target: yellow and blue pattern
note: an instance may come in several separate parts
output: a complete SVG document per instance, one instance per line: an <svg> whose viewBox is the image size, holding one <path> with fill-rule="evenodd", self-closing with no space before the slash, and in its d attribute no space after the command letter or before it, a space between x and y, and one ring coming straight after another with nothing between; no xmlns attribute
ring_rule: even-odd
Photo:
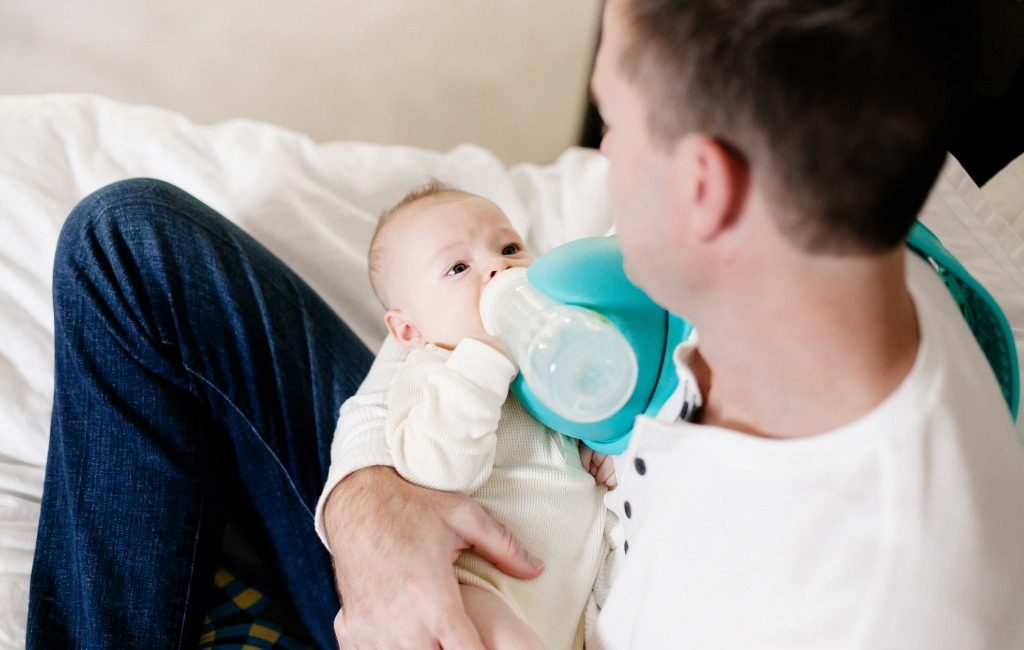
<svg viewBox="0 0 1024 650"><path fill-rule="evenodd" d="M269 604L269 599L263 592L252 586L246 584L229 570L222 567L216 572L211 601L198 644L199 650L307 650L309 646L296 640L275 624L260 618L260 612Z"/></svg>

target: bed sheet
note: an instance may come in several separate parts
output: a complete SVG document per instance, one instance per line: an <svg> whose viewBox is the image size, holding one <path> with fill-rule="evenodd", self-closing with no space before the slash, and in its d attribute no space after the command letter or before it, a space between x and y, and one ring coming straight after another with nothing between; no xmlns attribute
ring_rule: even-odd
<svg viewBox="0 0 1024 650"><path fill-rule="evenodd" d="M300 134L266 124L240 120L202 127L175 113L152 107L126 105L96 96L73 94L0 98L0 324L0 650L24 648L27 592L45 463L52 388L52 320L50 276L54 245L65 215L83 196L112 181L135 176L158 177L183 187L250 232L305 278L372 348L383 338L382 313L366 281L365 252L380 209L398 200L407 188L430 175L488 197L500 205L536 252L571 239L603 233L611 225L605 200L606 163L596 150L570 149L552 163L508 166L479 146L464 145L447 152L349 142L317 144ZM950 159L921 217L1003 306L1018 338L1018 354L1024 350L1024 248L1019 235L994 211L955 159Z"/></svg>

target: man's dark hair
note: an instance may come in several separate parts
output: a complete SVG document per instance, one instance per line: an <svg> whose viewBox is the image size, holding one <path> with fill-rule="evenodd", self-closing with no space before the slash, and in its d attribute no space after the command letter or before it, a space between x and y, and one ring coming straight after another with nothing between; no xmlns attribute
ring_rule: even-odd
<svg viewBox="0 0 1024 650"><path fill-rule="evenodd" d="M904 239L944 161L968 87L973 32L965 6L953 0L623 0L630 33L621 68L647 95L650 102L649 126L655 138L668 145L689 132L700 132L715 138L768 179L770 195L778 209L778 224L791 240L810 251L879 253L893 248Z"/></svg>

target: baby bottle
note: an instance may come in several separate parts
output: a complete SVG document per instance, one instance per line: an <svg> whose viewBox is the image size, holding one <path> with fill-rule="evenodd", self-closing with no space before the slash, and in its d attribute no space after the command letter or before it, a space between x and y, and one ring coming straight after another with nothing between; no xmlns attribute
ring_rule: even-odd
<svg viewBox="0 0 1024 650"><path fill-rule="evenodd" d="M487 332L499 338L507 346L518 365L528 388L543 404L559 416L580 423L596 422L614 415L628 401L636 386L638 369L635 353L623 334L608 320L593 310L557 302L542 293L528 281L526 268L511 268L496 275L482 292L480 310L483 324Z"/></svg>

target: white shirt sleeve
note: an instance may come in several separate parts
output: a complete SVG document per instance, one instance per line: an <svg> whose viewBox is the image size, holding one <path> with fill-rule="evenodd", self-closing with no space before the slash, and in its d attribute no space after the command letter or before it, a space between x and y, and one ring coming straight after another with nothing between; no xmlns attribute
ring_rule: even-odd
<svg viewBox="0 0 1024 650"><path fill-rule="evenodd" d="M323 543L329 548L326 537L323 516L324 507L327 497L342 479L357 470L376 465L393 466L385 435L385 425L387 413L387 397L391 382L405 361L407 351L389 335L384 342L366 377L355 394L342 404L331 449L331 463L326 483L317 505L315 513L315 528Z"/></svg>

